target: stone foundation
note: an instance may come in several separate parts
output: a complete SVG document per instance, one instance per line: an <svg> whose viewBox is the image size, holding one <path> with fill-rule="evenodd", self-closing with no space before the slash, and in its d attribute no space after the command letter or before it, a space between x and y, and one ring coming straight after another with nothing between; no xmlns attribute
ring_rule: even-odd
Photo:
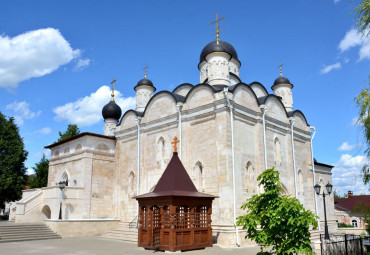
<svg viewBox="0 0 370 255"><path fill-rule="evenodd" d="M115 219L88 219L84 220L44 220L44 223L63 238L66 237L89 236L98 236L104 234L117 227L120 221L121 220Z"/></svg>

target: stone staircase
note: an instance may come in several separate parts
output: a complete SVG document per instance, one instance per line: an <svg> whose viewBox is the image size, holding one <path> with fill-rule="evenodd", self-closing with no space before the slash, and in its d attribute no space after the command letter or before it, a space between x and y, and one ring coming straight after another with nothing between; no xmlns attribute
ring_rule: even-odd
<svg viewBox="0 0 370 255"><path fill-rule="evenodd" d="M35 240L56 239L60 239L61 237L50 229L46 225L42 223L30 224L19 224L7 222L0 222L0 243L9 242L28 241Z"/></svg>
<svg viewBox="0 0 370 255"><path fill-rule="evenodd" d="M310 234L311 234L310 238L311 242L318 241L320 241L320 234L324 234L324 231L314 230L310 230Z"/></svg>
<svg viewBox="0 0 370 255"><path fill-rule="evenodd" d="M138 229L131 225L134 225L127 222L120 222L117 228L110 231L106 234L99 237L99 238L103 239L107 239L116 240L127 242L134 243L136 244L138 240Z"/></svg>

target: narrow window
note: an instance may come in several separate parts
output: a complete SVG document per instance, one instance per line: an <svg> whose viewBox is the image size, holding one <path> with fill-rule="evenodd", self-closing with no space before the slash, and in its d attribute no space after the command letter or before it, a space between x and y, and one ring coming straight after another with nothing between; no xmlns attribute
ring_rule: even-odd
<svg viewBox="0 0 370 255"><path fill-rule="evenodd" d="M196 187L198 191L203 192L205 191L204 182L204 178L203 167L202 163L198 161L195 165L193 169L193 182Z"/></svg>
<svg viewBox="0 0 370 255"><path fill-rule="evenodd" d="M281 147L279 139L276 137L274 141L274 161L275 165L281 165Z"/></svg>

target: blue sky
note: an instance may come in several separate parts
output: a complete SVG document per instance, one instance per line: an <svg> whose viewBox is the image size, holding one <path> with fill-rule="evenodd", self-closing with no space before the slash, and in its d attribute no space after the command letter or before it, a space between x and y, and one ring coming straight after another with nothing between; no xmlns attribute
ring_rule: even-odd
<svg viewBox="0 0 370 255"><path fill-rule="evenodd" d="M317 131L314 141L314 155L319 162L336 165L333 171L333 185L342 194L352 189L355 194L363 193L370 194L367 187L362 184L360 169L365 160L361 129L353 123L358 113L353 98L366 86L370 68L370 37L364 38L354 29L353 17L349 15L355 6L348 0L307 1L187 1L0 1L0 111L8 116L15 116L29 154L26 166L31 169L41 158L44 146L51 144L58 139L58 131L64 131L69 123L77 123L83 132L103 133L101 109L109 100L109 86L112 78L116 78L117 100L123 110L134 107L134 86L143 76L144 65L149 64L148 78L152 80L158 91L172 90L178 85L185 82L199 84L199 72L197 68L200 52L206 44L215 39L213 26L209 25L217 12L226 17L222 22L220 38L232 44L238 53L241 63L240 76L244 83L259 81L272 93L271 86L279 74L278 66L280 61L284 64L283 73L294 85L293 92L294 108L303 111L310 125L316 126Z"/></svg>

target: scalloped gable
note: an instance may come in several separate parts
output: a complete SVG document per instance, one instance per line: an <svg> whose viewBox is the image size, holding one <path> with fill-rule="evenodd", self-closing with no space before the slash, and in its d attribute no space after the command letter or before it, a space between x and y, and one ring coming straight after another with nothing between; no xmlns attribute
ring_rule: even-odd
<svg viewBox="0 0 370 255"><path fill-rule="evenodd" d="M254 92L256 94L257 98L268 96L268 93L266 89L261 83L257 82L253 82L249 85Z"/></svg>
<svg viewBox="0 0 370 255"><path fill-rule="evenodd" d="M186 97L190 90L194 87L193 85L188 83L183 83L185 84L181 84L172 91L173 94L177 94L182 96L185 97Z"/></svg>
<svg viewBox="0 0 370 255"><path fill-rule="evenodd" d="M184 105L184 109L192 109L200 106L214 103L215 98L213 89L210 85L200 84L196 86L188 93L188 94L186 98L186 104Z"/></svg>
<svg viewBox="0 0 370 255"><path fill-rule="evenodd" d="M307 122L306 121L305 117L301 111L296 110L296 111L293 112L293 116L295 120L295 127L299 128L306 131L309 131L309 126Z"/></svg>
<svg viewBox="0 0 370 255"><path fill-rule="evenodd" d="M289 123L289 120L285 108L282 103L277 97L273 95L270 95L266 98L265 103L268 108L266 115L270 117L281 121L287 123Z"/></svg>
<svg viewBox="0 0 370 255"><path fill-rule="evenodd" d="M241 85L237 85L233 92L233 101L236 103L245 107L253 110L257 112L260 112L259 105L255 94L251 88L244 84L239 84Z"/></svg>
<svg viewBox="0 0 370 255"><path fill-rule="evenodd" d="M116 129L116 132L136 126L136 121L137 115L135 111L131 110L128 110L123 116L120 123L119 124Z"/></svg>
<svg viewBox="0 0 370 255"><path fill-rule="evenodd" d="M162 118L166 117L173 114L177 114L176 103L176 99L172 93L167 91L161 91L153 96L148 103L143 114L143 117L142 122L148 122Z"/></svg>

